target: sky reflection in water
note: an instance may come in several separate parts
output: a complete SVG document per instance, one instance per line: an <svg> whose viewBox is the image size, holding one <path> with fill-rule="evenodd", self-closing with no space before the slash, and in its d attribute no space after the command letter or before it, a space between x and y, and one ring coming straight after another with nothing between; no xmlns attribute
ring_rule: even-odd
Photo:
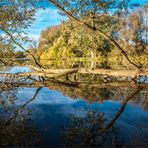
<svg viewBox="0 0 148 148"><path fill-rule="evenodd" d="M1 102L1 112L0 119L3 120L3 119L8 120L16 113L13 111L22 106L18 114L11 122L13 123L15 121L20 122L20 117L27 119L27 124L29 124L29 128L35 128L35 131L38 136L40 140L36 143L32 144L39 146L65 146L70 139L65 139L65 129L69 127L72 121L71 119L72 115L77 119L82 119L87 118L88 111L94 111L98 113L104 113L103 117L106 121L105 123L109 122L114 116L121 106L121 101L107 100L101 103L97 102L90 102L84 99L76 98L72 98L65 96L60 92L43 87L39 91L36 98L32 99L38 88L17 88L14 92L13 97L15 97L14 101L11 105L10 101L7 105L7 112L4 108L5 107ZM139 103L135 103L129 102L126 106L125 110L121 114L113 126L116 128L118 137L121 142L126 145L129 145L138 138L140 141L139 137L142 139L147 138L148 128L148 108L143 109ZM12 96L9 94L4 100L9 100ZM106 142L109 146L111 141L108 138L109 141L106 140ZM112 132L109 128L109 133L113 133ZM27 102L25 106L22 105ZM4 94L1 93L2 97ZM32 101L30 102L27 101L31 100ZM11 110L11 113L8 111Z"/></svg>

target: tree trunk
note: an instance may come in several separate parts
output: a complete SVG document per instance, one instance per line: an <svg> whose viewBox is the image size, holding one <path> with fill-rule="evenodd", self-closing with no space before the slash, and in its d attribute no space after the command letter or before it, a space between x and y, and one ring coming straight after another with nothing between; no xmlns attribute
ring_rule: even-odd
<svg viewBox="0 0 148 148"><path fill-rule="evenodd" d="M89 50L91 51L91 68L94 68L92 69L96 68L96 49L92 48L94 49Z"/></svg>

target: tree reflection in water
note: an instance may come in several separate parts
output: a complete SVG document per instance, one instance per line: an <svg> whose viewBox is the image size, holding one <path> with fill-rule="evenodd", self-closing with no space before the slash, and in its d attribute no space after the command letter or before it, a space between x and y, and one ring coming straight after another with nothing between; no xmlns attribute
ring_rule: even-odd
<svg viewBox="0 0 148 148"><path fill-rule="evenodd" d="M107 125L107 121L105 118L103 113L99 113L98 111L90 111L89 110L84 118L79 118L75 116L72 116L71 118L71 122L72 120L71 126L65 129L65 137L67 141L67 144L71 146L85 146L89 147L96 146L102 147L113 146L118 146L123 145L122 140L121 142L118 138L118 128L114 126L105 133L103 135L102 130L103 128L104 130L106 123ZM93 133L97 133L97 135L92 137ZM88 137L91 137L89 140Z"/></svg>
<svg viewBox="0 0 148 148"><path fill-rule="evenodd" d="M0 93L2 98L0 103L1 105L1 107L5 113L4 114L8 113L8 116L6 117L1 118L0 125L0 147L5 147L3 146L9 147L7 146L17 147L32 146L36 144L34 143L38 143L39 139L39 137L36 132L36 130L33 124L34 123L28 122L30 119L29 117L31 109L30 111L26 106L35 99L41 89L42 88L38 88L33 96L33 97L23 104L16 109L12 107L8 108L8 103L10 106L10 101L12 105L15 104L17 91L18 91L18 88L12 87L10 90L10 88ZM9 114L8 112L9 110ZM10 113L11 111L11 115ZM12 117L9 117L10 116Z"/></svg>
<svg viewBox="0 0 148 148"><path fill-rule="evenodd" d="M120 107L111 119L106 116L105 112L103 113L97 109L92 108L91 110L85 110L85 116L83 117L72 115L70 125L64 128L64 133L65 141L64 139L65 146L77 146L75 147L83 146L87 146L112 147L110 146L116 147L120 147L127 146L127 144L120 136L121 133L119 133L121 127L116 125L115 123L123 112L128 102L139 104L139 102L141 106L147 107L147 97L148 91L139 89L119 88L118 89L112 88L97 88L92 87L92 88L85 86L81 86L76 88L52 84L49 88L51 89L58 90L64 94L68 96L73 96L73 99L82 97L84 102L87 102L87 105L91 106L92 103L97 102L103 102L109 100L122 102L120 103ZM30 146L37 146L40 141L42 137L40 137L39 133L42 129L42 127L37 127L35 122L34 121L31 116L33 108L26 107L33 101L34 101L39 93L43 93L41 91L42 87L36 88L33 96L24 103L20 105L17 105L17 96L19 89L23 89L20 87L16 87L12 86L4 88L6 87L1 88L0 93L0 147L9 146L27 147ZM130 146L139 146L144 145L144 141L142 141L136 134L135 137L131 139L134 140ZM51 115L53 113L51 109L42 111L46 115L45 111L51 111ZM44 118L44 122L47 122L48 118ZM144 131L147 131L147 127L145 127ZM25 99L23 95L23 103ZM45 116L49 118L53 116ZM147 140L145 143L148 144ZM68 121L70 120L66 118Z"/></svg>
<svg viewBox="0 0 148 148"><path fill-rule="evenodd" d="M88 146L110 147L120 147L127 146L127 143L124 143L123 139L120 139L118 133L118 128L113 125L120 116L124 110L129 100L130 100L140 92L140 90L135 90L137 91L133 91L133 93L125 99L123 100L119 109L115 114L113 118L109 121L108 122L104 115L104 114L97 111L89 110L86 115L85 117L79 117L72 115L71 119L71 123L70 127L66 127L65 130L65 137L67 140L68 144L70 144L70 146ZM131 146L135 146L140 144L141 143L135 143L138 141L134 141L133 145L129 145ZM143 145L144 145L145 138L141 144Z"/></svg>

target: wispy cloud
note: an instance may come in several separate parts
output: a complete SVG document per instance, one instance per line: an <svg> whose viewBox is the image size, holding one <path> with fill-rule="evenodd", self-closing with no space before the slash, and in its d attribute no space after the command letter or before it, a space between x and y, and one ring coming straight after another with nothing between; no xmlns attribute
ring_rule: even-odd
<svg viewBox="0 0 148 148"><path fill-rule="evenodd" d="M39 9L36 13L35 18L36 20L32 25L29 31L29 37L34 38L36 40L38 40L41 32L42 30L50 26L56 25L60 23L62 21L66 19L66 17L60 15L57 9L52 7L49 7L45 9Z"/></svg>

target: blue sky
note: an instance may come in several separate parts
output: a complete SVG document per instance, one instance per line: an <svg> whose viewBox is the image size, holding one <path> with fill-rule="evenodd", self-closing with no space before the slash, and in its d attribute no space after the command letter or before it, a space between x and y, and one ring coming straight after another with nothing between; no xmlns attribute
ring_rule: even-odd
<svg viewBox="0 0 148 148"><path fill-rule="evenodd" d="M38 10L35 16L36 20L32 25L30 29L29 28L30 32L30 37L33 37L34 39L38 39L41 31L46 28L50 26L56 25L60 23L62 20L67 19L63 16L59 15L58 10L56 8L50 7L48 9L47 7L44 11L43 9Z"/></svg>
<svg viewBox="0 0 148 148"><path fill-rule="evenodd" d="M50 3L46 1L48 0L43 0L42 5L45 9L38 9L35 16L36 21L34 22L29 30L29 36L33 39L38 40L41 32L42 30L47 28L47 27L56 25L60 23L62 21L66 19L66 17L62 16L59 14L59 10L51 5L50 4Z"/></svg>
<svg viewBox="0 0 148 148"><path fill-rule="evenodd" d="M56 25L60 23L63 20L67 18L60 15L58 10L56 8L51 5L50 4L47 0L43 0L42 4L41 5L46 9L39 9L36 14L35 16L36 20L33 24L29 30L30 30L29 35L29 37L35 40L38 40L41 32L42 30L50 26ZM147 0L133 0L131 1L143 3L148 3Z"/></svg>

